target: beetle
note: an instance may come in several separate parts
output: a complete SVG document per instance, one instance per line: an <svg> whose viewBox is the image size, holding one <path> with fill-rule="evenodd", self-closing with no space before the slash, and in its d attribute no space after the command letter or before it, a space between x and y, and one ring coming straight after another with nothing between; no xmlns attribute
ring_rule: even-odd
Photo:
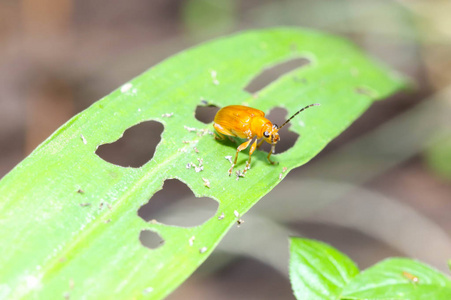
<svg viewBox="0 0 451 300"><path fill-rule="evenodd" d="M215 116L213 126L215 129L215 139L220 140L225 139L225 136L242 138L247 140L238 146L234 161L228 172L230 176L237 161L238 153L247 148L250 144L249 157L244 170L243 175L250 168L251 156L255 150L259 148L264 140L271 145L271 150L268 154L267 159L272 164L277 163L270 159L271 154L275 153L275 146L280 139L278 131L293 119L298 114L308 108L314 106L318 106L321 104L315 103L304 107L294 114L279 127L275 124L265 118L265 113L257 109L240 105L232 105L224 107L217 112Z"/></svg>

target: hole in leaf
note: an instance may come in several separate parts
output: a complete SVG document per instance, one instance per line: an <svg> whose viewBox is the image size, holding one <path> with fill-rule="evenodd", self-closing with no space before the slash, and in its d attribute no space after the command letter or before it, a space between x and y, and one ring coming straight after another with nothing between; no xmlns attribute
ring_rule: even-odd
<svg viewBox="0 0 451 300"><path fill-rule="evenodd" d="M155 249L163 245L164 241L161 236L157 233L150 230L142 230L140 233L139 240L141 241L142 245L146 247L151 249Z"/></svg>
<svg viewBox="0 0 451 300"><path fill-rule="evenodd" d="M207 197L196 198L190 189L187 185L176 179L169 179L164 182L163 189L158 192L144 205L139 208L138 215L146 221L149 221L154 219L163 224L170 225L187 227L198 226L210 218L215 215L218 207L218 203L212 199Z"/></svg>
<svg viewBox="0 0 451 300"><path fill-rule="evenodd" d="M283 152L291 148L296 142L299 136L298 134L288 130L291 124L289 123L280 129L279 133L280 139L276 146L276 154ZM274 124L281 126L285 122L288 117L288 111L286 109L279 107L274 107L265 117L269 120ZM259 149L263 151L269 152L271 147L269 143L264 142ZM299 115L294 118L300 118L301 116ZM297 119L293 119L291 122Z"/></svg>
<svg viewBox="0 0 451 300"><path fill-rule="evenodd" d="M274 81L281 76L298 68L303 67L311 63L309 59L303 58L295 58L297 59L292 59L276 65L269 68L265 68L259 75L250 81L248 85L243 89L246 91L253 94L259 91Z"/></svg>
<svg viewBox="0 0 451 300"><path fill-rule="evenodd" d="M125 167L140 167L149 161L153 157L156 147L161 139L161 134L164 128L161 123L154 121L147 121L136 125L126 130L120 139L110 144L104 144L99 146L96 152L97 155L106 161L111 163Z"/></svg>
<svg viewBox="0 0 451 300"><path fill-rule="evenodd" d="M196 119L206 124L213 122L214 118L216 114L219 109L219 107L213 105L205 106L200 106L200 105L196 107L195 116Z"/></svg>

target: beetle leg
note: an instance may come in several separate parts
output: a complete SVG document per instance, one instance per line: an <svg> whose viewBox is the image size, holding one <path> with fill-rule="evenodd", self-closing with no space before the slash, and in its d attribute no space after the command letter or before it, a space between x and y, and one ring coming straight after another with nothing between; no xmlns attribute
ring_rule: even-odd
<svg viewBox="0 0 451 300"><path fill-rule="evenodd" d="M257 149L259 149L259 148L262 144L264 141L264 139L261 139L261 141L259 141L257 145Z"/></svg>
<svg viewBox="0 0 451 300"><path fill-rule="evenodd" d="M250 139L240 145L237 149L234 162L228 172L230 177L233 170L233 169L237 162L238 154L241 151L247 148L252 140Z"/></svg>
<svg viewBox="0 0 451 300"><path fill-rule="evenodd" d="M271 154L272 154L272 150L270 150L267 157L268 161L273 165L276 164L280 163L276 161L272 161L270 158Z"/></svg>
<svg viewBox="0 0 451 300"><path fill-rule="evenodd" d="M253 152L254 152L257 147L257 139L255 139L251 146L249 153L249 158L247 162L246 166L243 172L243 174L247 172L246 171L250 169L251 160L251 156Z"/></svg>
<svg viewBox="0 0 451 300"><path fill-rule="evenodd" d="M223 128L223 127L216 123L214 123L213 126L215 129L215 137L213 137L217 140L222 140L226 139L226 135L228 139L233 142L236 143L236 141L231 137L236 135L230 131Z"/></svg>
<svg viewBox="0 0 451 300"><path fill-rule="evenodd" d="M224 135L220 133L215 130L214 134L215 132L214 138L217 140L224 140L225 138L225 136Z"/></svg>
<svg viewBox="0 0 451 300"><path fill-rule="evenodd" d="M227 136L219 132L215 131L214 134L215 132L214 139L217 140L225 140L227 137L231 142L236 143L236 142L232 137L227 135Z"/></svg>

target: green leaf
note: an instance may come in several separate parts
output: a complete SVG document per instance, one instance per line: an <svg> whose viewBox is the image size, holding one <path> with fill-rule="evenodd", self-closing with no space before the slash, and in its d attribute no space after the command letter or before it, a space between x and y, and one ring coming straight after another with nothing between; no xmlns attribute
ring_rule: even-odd
<svg viewBox="0 0 451 300"><path fill-rule="evenodd" d="M289 266L292 288L297 299L321 300L334 299L339 299L343 289L353 277L359 273L358 268L350 258L327 244L317 241L299 238L291 238L290 251L290 261Z"/></svg>
<svg viewBox="0 0 451 300"><path fill-rule="evenodd" d="M159 299L171 292L205 260L236 220L235 211L242 215L275 186L292 169L306 163L365 111L375 99L382 99L404 86L404 80L365 56L351 44L339 38L312 31L290 28L279 28L259 31L251 31L213 41L183 52L150 69L74 117L59 129L13 170L0 181L0 298L19 299L24 297L46 299L62 295L78 298L102 299L106 297ZM267 112L275 106L285 107L291 115L306 104L320 102L321 106L310 109L292 121L290 129L301 135L293 147L284 153L274 155L280 165L269 165L265 153L260 150L253 154L252 169L238 181L226 175L230 164L224 157L235 153L235 145L217 142L208 132L213 126L196 121L193 113L202 100L220 107L231 104L247 104ZM200 226L188 228L169 226L156 222L146 222L137 216L137 211L170 178L177 178L186 183L196 196L210 197L220 202L216 215ZM98 145L117 141L126 129L147 120L161 122L165 127L153 158L140 168L124 168L104 161L95 154ZM309 59L311 64L286 74L253 96L242 89L263 69L288 60L301 57ZM142 230L153 230L165 240L164 245L154 250L142 246L138 238ZM185 167L189 162L197 162L197 158L203 158L204 171L198 173ZM242 168L248 154L241 153L237 168ZM206 187L204 179L210 181L210 187ZM217 219L223 213L225 219ZM82 203L92 204L82 207Z"/></svg>
<svg viewBox="0 0 451 300"><path fill-rule="evenodd" d="M446 300L451 299L451 282L448 277L436 270L424 264L410 259L398 258L392 258L383 261L364 271L353 279L343 291L343 298L348 299L389 299L418 300L423 299Z"/></svg>
<svg viewBox="0 0 451 300"><path fill-rule="evenodd" d="M402 258L393 258L385 260L360 273L356 265L345 255L328 245L323 243L311 240L298 238L291 238L290 255L290 278L295 296L299 299L376 299L382 300L395 299L411 300L422 299L446 300L451 298L451 281L447 276L428 266L414 260Z"/></svg>

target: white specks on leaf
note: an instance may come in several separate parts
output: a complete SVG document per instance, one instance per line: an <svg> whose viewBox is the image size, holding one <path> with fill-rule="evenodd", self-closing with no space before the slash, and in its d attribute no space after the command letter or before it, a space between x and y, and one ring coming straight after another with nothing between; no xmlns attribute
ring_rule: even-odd
<svg viewBox="0 0 451 300"><path fill-rule="evenodd" d="M210 188L210 181L207 179L206 178L202 178L202 179L204 182L204 186L208 188Z"/></svg>
<svg viewBox="0 0 451 300"><path fill-rule="evenodd" d="M188 129L188 132L193 132L197 131L197 129L192 127L187 127L189 126L184 125L184 127L187 131Z"/></svg>
<svg viewBox="0 0 451 300"><path fill-rule="evenodd" d="M194 240L195 240L195 236L192 236L189 240L189 245L192 246L193 246Z"/></svg>
<svg viewBox="0 0 451 300"><path fill-rule="evenodd" d="M240 177L245 177L245 173L243 171L239 170L237 170L235 174L236 174L236 180L238 181Z"/></svg>
<svg viewBox="0 0 451 300"><path fill-rule="evenodd" d="M219 82L217 78L217 72L214 70L213 69L210 73L214 84L217 85L219 85Z"/></svg>
<svg viewBox="0 0 451 300"><path fill-rule="evenodd" d="M282 170L282 171L279 175L279 179L280 181L283 177L283 172L284 174L287 170L287 167L283 167Z"/></svg>
<svg viewBox="0 0 451 300"><path fill-rule="evenodd" d="M174 113L172 112L173 113L168 113L162 114L163 119L164 118L168 118L172 117Z"/></svg>
<svg viewBox="0 0 451 300"><path fill-rule="evenodd" d="M133 87L132 83L127 83L123 85L122 85L120 89L122 93L126 93L127 92Z"/></svg>
<svg viewBox="0 0 451 300"><path fill-rule="evenodd" d="M197 158L197 159L199 163L199 167L203 166L203 159L201 158Z"/></svg>
<svg viewBox="0 0 451 300"><path fill-rule="evenodd" d="M80 136L82 140L82 141L86 146L87 142L87 141L83 134L80 135Z"/></svg>
<svg viewBox="0 0 451 300"><path fill-rule="evenodd" d="M223 211L220 216L219 215L218 220L223 220L225 216L225 215Z"/></svg>
<svg viewBox="0 0 451 300"><path fill-rule="evenodd" d="M199 129L197 135L199 136L203 136L207 134L212 135L213 135L215 134L211 131L207 129Z"/></svg>
<svg viewBox="0 0 451 300"><path fill-rule="evenodd" d="M228 155L230 156L225 156L225 159L229 161L231 165L232 164L233 164L232 160L232 156Z"/></svg>
<svg viewBox="0 0 451 300"><path fill-rule="evenodd" d="M184 125L184 128L189 132L197 132L197 136L203 136L207 134L212 135L214 135L214 133L208 129L199 129L191 127Z"/></svg>
<svg viewBox="0 0 451 300"><path fill-rule="evenodd" d="M154 288L152 287L148 287L143 290L143 294L146 295L152 292L153 292Z"/></svg>
<svg viewBox="0 0 451 300"><path fill-rule="evenodd" d="M201 254L206 252L208 248L207 247L203 247L199 249L199 251Z"/></svg>
<svg viewBox="0 0 451 300"><path fill-rule="evenodd" d="M31 289L35 289L39 287L40 283L40 281L37 277L33 276L27 276L25 279L27 287L27 288Z"/></svg>
<svg viewBox="0 0 451 300"><path fill-rule="evenodd" d="M244 224L244 219L243 221L240 217L240 213L236 210L234 210L234 214L237 219L238 217L238 220L236 221L237 223L238 228L243 222Z"/></svg>
<svg viewBox="0 0 451 300"><path fill-rule="evenodd" d="M195 172L198 173L202 171L203 171L204 167L203 166L203 160L202 158L198 158L199 165L198 166L194 163L193 162L189 162L186 166L187 169L191 169L189 168L194 167Z"/></svg>

